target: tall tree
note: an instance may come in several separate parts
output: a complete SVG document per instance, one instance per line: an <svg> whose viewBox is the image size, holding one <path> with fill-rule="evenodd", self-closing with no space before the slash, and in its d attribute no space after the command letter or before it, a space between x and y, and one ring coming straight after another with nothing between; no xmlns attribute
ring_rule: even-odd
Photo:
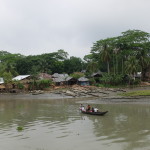
<svg viewBox="0 0 150 150"><path fill-rule="evenodd" d="M114 47L114 42L115 38L106 38L108 39L100 40L95 43L94 44L92 48L91 53L94 55L99 55L99 58L103 61L101 62L105 62L107 65L107 71L109 75L110 71L110 62L112 58L112 54Z"/></svg>
<svg viewBox="0 0 150 150"><path fill-rule="evenodd" d="M126 62L125 63L125 69L126 73L133 77L135 77L135 75L138 71L138 70L140 67L139 62L136 58L135 56L130 56Z"/></svg>

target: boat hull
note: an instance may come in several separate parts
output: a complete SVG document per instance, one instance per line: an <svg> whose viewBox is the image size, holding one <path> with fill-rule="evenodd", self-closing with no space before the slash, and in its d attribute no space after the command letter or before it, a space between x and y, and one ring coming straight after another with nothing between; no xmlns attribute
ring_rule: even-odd
<svg viewBox="0 0 150 150"><path fill-rule="evenodd" d="M86 111L80 111L84 114L95 115L101 116L105 115L108 111L100 112L86 112L88 111L84 112Z"/></svg>

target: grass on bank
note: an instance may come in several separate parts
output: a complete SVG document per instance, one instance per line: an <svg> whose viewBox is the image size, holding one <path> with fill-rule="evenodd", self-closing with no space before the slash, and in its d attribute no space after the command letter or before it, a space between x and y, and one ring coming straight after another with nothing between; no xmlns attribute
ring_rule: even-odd
<svg viewBox="0 0 150 150"><path fill-rule="evenodd" d="M122 96L150 96L150 90L142 90L140 91L136 91L124 93L120 94Z"/></svg>

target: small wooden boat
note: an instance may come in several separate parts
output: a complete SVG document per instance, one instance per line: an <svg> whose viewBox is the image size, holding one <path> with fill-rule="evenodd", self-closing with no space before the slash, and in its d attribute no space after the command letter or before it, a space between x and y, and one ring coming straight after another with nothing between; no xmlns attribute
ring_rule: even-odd
<svg viewBox="0 0 150 150"><path fill-rule="evenodd" d="M95 112L85 111L81 111L83 114L96 115L102 116L106 114L108 111L100 112Z"/></svg>

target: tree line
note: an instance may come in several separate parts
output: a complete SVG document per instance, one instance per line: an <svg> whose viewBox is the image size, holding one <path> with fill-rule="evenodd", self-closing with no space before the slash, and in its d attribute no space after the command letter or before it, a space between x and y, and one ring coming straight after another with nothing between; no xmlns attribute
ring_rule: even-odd
<svg viewBox="0 0 150 150"><path fill-rule="evenodd" d="M100 71L104 72L103 78L101 79L104 83L108 83L115 84L125 82L125 75L128 75L129 78L133 78L137 72L142 72L142 80L146 80L146 73L150 68L150 44L149 37L150 39L150 34L146 32L138 30L129 30L125 32L122 32L120 36L103 39L96 41L92 46L90 54L85 55L83 59L73 56L69 57L69 54L62 49L58 50L57 52L47 53L39 55L32 55L26 56L19 54L12 54L6 51L0 51L0 76L2 77L9 78L13 77L17 75L36 74L42 72L50 74L56 73L66 73L71 74L75 72L81 72L82 70L86 70L86 76L90 76L91 74L100 70Z"/></svg>

